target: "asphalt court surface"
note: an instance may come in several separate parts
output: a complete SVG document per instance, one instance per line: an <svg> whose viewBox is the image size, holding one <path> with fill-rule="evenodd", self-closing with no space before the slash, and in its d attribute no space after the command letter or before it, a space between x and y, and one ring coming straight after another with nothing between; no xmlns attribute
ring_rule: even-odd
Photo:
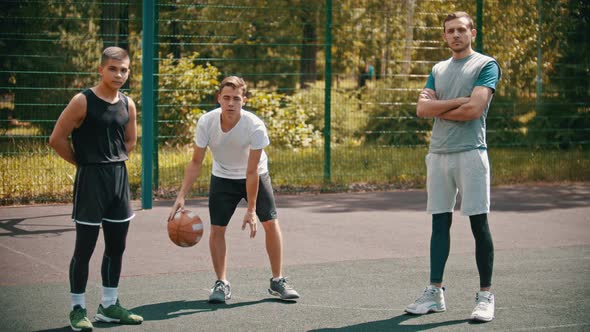
<svg viewBox="0 0 590 332"><path fill-rule="evenodd" d="M176 248L167 238L165 221L172 201L155 202L152 210L141 210L136 202L136 217L131 224L120 287L120 297L122 304L145 317L141 326L124 326L96 323L94 330L133 331L350 331L590 331L590 182L558 185L535 185L492 188L492 212L489 218L495 246L494 287L496 298L496 319L490 323L478 324L468 321L478 284L473 241L467 217L455 213L451 236L451 252L445 274L447 312L418 316L403 314L403 308L420 294L428 282L430 218L424 211L426 194L421 190L289 196L277 195L277 205L284 238L284 271L303 298L294 303L281 302L267 294L270 274L262 229L253 241L241 227L243 207L238 209L228 228L228 277L232 285L232 298L227 304L213 305L207 303L209 289L215 280L206 238L192 248ZM67 318L69 307L68 267L73 248L75 232L70 219L71 205L0 207L0 331L68 331ZM91 261L87 298L88 315L93 317L100 300L100 261L104 247L101 238ZM207 234L209 229L206 199L187 201L187 207L202 216Z"/></svg>

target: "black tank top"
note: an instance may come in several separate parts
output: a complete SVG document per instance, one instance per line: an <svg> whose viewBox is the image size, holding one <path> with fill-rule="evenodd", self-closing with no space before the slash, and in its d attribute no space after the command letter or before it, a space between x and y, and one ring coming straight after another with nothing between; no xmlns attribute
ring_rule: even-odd
<svg viewBox="0 0 590 332"><path fill-rule="evenodd" d="M119 91L119 101L113 104L107 102L96 96L92 90L88 89L81 93L86 97L87 103L87 109L86 116L80 127L76 129L72 132L72 138L75 155L77 163L82 165L87 164L99 164L126 161L128 157L125 145L125 125L129 122L128 104L127 97Z"/></svg>

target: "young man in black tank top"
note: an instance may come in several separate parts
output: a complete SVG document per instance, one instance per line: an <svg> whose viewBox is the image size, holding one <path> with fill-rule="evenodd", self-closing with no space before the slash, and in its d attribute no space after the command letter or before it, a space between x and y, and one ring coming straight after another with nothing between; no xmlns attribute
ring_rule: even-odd
<svg viewBox="0 0 590 332"><path fill-rule="evenodd" d="M126 324L141 324L143 317L134 314L121 306L118 299L118 285L128 229L130 221L134 216L130 203L130 190L125 162L136 143L137 136L136 123L136 108L133 100L119 92L129 75L129 66L130 60L127 52L119 47L108 47L103 52L98 72L101 78L99 84L74 96L60 116L50 137L49 144L64 160L76 166L76 175L72 218L76 225L76 244L69 271L72 308L69 319L73 331L90 331L93 327L86 314L85 291L88 278L89 262L95 247L101 224L104 232L105 248L101 267L102 283L102 300L95 317L98 320ZM67 139L72 135L72 145Z"/></svg>

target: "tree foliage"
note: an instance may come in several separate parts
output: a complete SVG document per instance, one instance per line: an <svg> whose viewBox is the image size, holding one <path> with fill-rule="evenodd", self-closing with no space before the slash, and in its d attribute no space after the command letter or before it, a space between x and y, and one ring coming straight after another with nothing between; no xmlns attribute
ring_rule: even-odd
<svg viewBox="0 0 590 332"><path fill-rule="evenodd" d="M308 73L315 68L316 50L315 29L310 32L310 26L317 29L323 1L285 0L245 0L238 3L233 2L228 4L221 3L180 5L169 1L162 1L160 7L162 46L168 52L175 48L177 54L183 55L198 52L225 75L237 75L246 77L258 86L280 86L286 89L293 89L301 79L316 78L317 72ZM307 72L300 70L302 64L307 67ZM307 30L308 37L304 37Z"/></svg>
<svg viewBox="0 0 590 332"><path fill-rule="evenodd" d="M275 145L293 148L309 147L320 143L320 133L309 121L310 115L302 105L293 101L293 97L273 92L269 93L259 90L251 90L252 95L248 100L247 106L265 121L271 142Z"/></svg>
<svg viewBox="0 0 590 332"><path fill-rule="evenodd" d="M415 115L415 104L407 101L416 99L413 92L392 88L395 84L392 79L384 79L375 83L375 86L366 90L362 95L362 103L366 108L366 112L372 114L367 124L365 133L367 142L380 145L421 145L427 143L429 139L429 131L432 125L431 120L418 118ZM387 90L389 93L382 93Z"/></svg>
<svg viewBox="0 0 590 332"><path fill-rule="evenodd" d="M160 0L157 7L159 14L157 43L161 133L169 144L182 144L188 138L172 139L173 135L186 136L199 113L211 107L213 82L227 75L241 75L261 94L256 97L268 116L290 115L286 118L306 124L301 127L276 124L280 128L291 128L314 141L323 130L324 99L322 87L325 72L326 10L325 1L284 0L204 1L199 2ZM432 66L451 55L441 40L442 22L447 13L463 9L476 18L475 1L361 0L333 1L332 39L333 115L331 124L334 141L377 142L381 144L422 144L428 140L425 123L413 116L413 104ZM523 133L537 140L545 119L562 117L565 121L553 121L563 131L573 127L576 135L563 136L578 138L587 133L575 127L586 123L589 91L588 2L581 0L544 1L541 9L537 0L484 1L483 30L483 52L495 57L504 71L490 117L490 126L504 132L502 136L489 136L507 144L512 140L520 140ZM103 46L114 40L128 41L132 57L131 95L140 103L141 8L134 2L128 2L128 7L113 9L119 2L68 1L5 1L0 4L0 44L4 50L0 59L0 94L15 94L14 113L20 119L36 119L46 135L63 107L75 92L96 83L98 59ZM368 62L375 66L377 81L362 89L355 84L360 70ZM537 67L540 62L542 71L543 94L537 97ZM126 15L129 20L117 28L108 24L108 20ZM308 138L297 141L287 138L284 144L295 146L310 144ZM539 100L557 104L561 107L535 107ZM417 130L413 137L400 136L399 131ZM542 59L537 59L538 40L541 41ZM539 29L539 8L542 14L542 25ZM278 98L281 112L272 101ZM562 140L550 135L546 140ZM178 123L181 129L172 129Z"/></svg>
<svg viewBox="0 0 590 332"><path fill-rule="evenodd" d="M219 83L218 79L219 75L218 69L210 64L202 65L197 65L198 52L175 60L171 54L160 61L159 90L158 135L164 139L166 145L175 146L189 143L193 140L195 124L198 118L208 110L200 104L208 98L213 99Z"/></svg>

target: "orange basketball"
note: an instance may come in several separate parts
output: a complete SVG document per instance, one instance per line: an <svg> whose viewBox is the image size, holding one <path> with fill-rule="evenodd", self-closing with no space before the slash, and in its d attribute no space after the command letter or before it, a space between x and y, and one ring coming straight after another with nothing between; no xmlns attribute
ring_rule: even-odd
<svg viewBox="0 0 590 332"><path fill-rule="evenodd" d="M181 247L189 247L193 246L199 242L203 235L203 224L199 216L187 210L183 210L176 213L173 220L169 221L167 227L170 240L177 245Z"/></svg>

